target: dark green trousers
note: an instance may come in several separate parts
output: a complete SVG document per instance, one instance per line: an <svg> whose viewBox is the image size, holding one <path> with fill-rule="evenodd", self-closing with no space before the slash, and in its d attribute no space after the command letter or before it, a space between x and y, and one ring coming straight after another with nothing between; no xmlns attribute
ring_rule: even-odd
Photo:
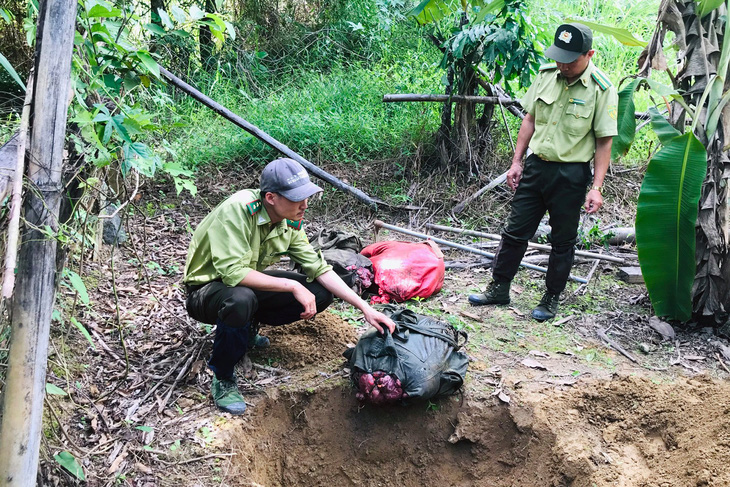
<svg viewBox="0 0 730 487"><path fill-rule="evenodd" d="M545 161L533 154L526 159L521 180L511 203L511 212L502 234L502 239L493 264L493 277L496 281L507 282L513 279L526 250L529 239L533 237L545 212L549 212L549 221L551 228L550 240L552 247L549 259L546 281L547 292L558 294L564 290L573 262L580 212L585 200L586 189L592 177L589 163L565 163Z"/></svg>

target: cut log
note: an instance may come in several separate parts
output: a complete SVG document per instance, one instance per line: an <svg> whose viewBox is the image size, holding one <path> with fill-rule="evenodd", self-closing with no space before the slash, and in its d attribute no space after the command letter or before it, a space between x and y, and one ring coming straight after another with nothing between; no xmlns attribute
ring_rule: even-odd
<svg viewBox="0 0 730 487"><path fill-rule="evenodd" d="M616 245L631 244L635 243L635 231L634 227L618 227L607 230L605 233L611 234L607 242L611 245Z"/></svg>
<svg viewBox="0 0 730 487"><path fill-rule="evenodd" d="M640 267L635 267L623 267L619 268L617 275L618 278L630 284L640 284L644 283L643 275L642 275Z"/></svg>

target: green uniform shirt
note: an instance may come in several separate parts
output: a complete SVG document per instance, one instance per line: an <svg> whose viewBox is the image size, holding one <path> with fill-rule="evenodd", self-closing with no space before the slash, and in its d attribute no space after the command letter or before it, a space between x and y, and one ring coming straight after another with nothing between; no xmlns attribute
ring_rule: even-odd
<svg viewBox="0 0 730 487"><path fill-rule="evenodd" d="M190 285L198 285L221 279L224 284L232 287L238 285L252 269L260 271L277 262L285 254L301 265L310 282L333 268L326 263L320 252L314 250L301 227L301 221L286 220L272 226L269 215L261 203L259 190L242 190L229 197L213 210L196 228L187 255L184 282Z"/></svg>
<svg viewBox="0 0 730 487"><path fill-rule="evenodd" d="M570 85L560 73L555 63L542 65L538 75L521 102L525 110L535 118L535 131L529 143L530 149L543 160L561 162L588 162L595 156L596 138L613 136L617 135L617 110L618 96L615 88L604 74L590 62L581 76Z"/></svg>

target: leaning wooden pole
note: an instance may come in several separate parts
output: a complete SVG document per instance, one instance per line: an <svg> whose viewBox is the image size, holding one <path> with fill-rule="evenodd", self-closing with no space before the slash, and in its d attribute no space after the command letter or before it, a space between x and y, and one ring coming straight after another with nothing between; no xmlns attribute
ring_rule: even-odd
<svg viewBox="0 0 730 487"><path fill-rule="evenodd" d="M164 68L160 66L160 73L174 86L238 126L288 157L297 161L317 177L344 191L349 192L372 208L377 209L377 202L360 190L345 183L318 167L298 154L288 147L257 127L205 95Z"/></svg>
<svg viewBox="0 0 730 487"><path fill-rule="evenodd" d="M63 188L61 178L70 83L70 73L77 4L75 0L43 0L40 5L35 63L35 75L31 113L31 132L26 173L30 186L25 198L24 209L25 222L21 235L16 287L11 307L11 334L6 383L3 392L4 399L2 421L0 425L0 486L36 486L46 376L47 354L51 317L55 295L56 259L56 240L47 236L45 229L56 229L60 200Z"/></svg>
<svg viewBox="0 0 730 487"><path fill-rule="evenodd" d="M507 97L485 96L450 95L432 94L384 94L382 101L386 103L399 102L439 102L468 103L501 105L506 106L520 105L520 102Z"/></svg>

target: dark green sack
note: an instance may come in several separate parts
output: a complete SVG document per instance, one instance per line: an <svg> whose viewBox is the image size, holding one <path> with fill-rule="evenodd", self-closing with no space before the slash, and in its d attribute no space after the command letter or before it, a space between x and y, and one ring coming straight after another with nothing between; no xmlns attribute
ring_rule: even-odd
<svg viewBox="0 0 730 487"><path fill-rule="evenodd" d="M462 387L468 364L468 357L462 349L467 341L466 333L455 329L452 325L439 321L427 316L419 315L408 309L401 309L394 306L386 306L383 312L391 318L397 325L396 331L391 335L387 330L382 335L372 328L363 334L355 347L347 350L344 354L349 361L352 379L357 389L360 376L364 374L373 374L382 371L398 379L407 400L425 400L440 396L455 394ZM368 393L360 387L361 393Z"/></svg>

